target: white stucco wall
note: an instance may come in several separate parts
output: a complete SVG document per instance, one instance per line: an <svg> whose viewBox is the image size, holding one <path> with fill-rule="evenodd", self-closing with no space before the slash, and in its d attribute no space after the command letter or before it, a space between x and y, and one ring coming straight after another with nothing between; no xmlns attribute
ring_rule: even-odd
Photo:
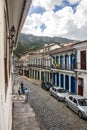
<svg viewBox="0 0 87 130"><path fill-rule="evenodd" d="M83 91L84 97L86 97L87 99L87 74L85 74L84 77L84 87Z"/></svg>
<svg viewBox="0 0 87 130"><path fill-rule="evenodd" d="M78 78L82 78L83 80L83 96L87 98L87 41L82 41L84 42L81 42L77 44L76 43L73 47L77 49L77 93L78 91ZM86 70L81 70L81 61L80 52L82 51L86 51Z"/></svg>
<svg viewBox="0 0 87 130"><path fill-rule="evenodd" d="M82 78L83 80L83 96L87 98L87 73L80 73L80 76L79 74L78 78ZM78 81L77 84L78 86ZM77 89L77 91L78 91L78 90Z"/></svg>
<svg viewBox="0 0 87 130"><path fill-rule="evenodd" d="M80 64L81 61L80 60L80 50L77 50L77 67L79 70L81 65Z"/></svg>
<svg viewBox="0 0 87 130"><path fill-rule="evenodd" d="M4 6L5 2L4 4L5 1L4 0L0 0L0 75L1 73L0 78L0 130L11 130L12 120L12 107L9 96L10 96L11 92L11 77L8 82L7 96L5 98L5 70L4 66L5 68L4 63L4 53L5 45L4 47L5 43L5 37L7 41L6 35L7 36L6 32L5 31L5 27L6 23L4 22L6 22L4 16L5 16L4 13L5 4Z"/></svg>
<svg viewBox="0 0 87 130"><path fill-rule="evenodd" d="M5 92L4 75L5 77L4 72L4 0L0 0L0 74L1 72L0 79L0 130L5 130L4 127L4 107L5 95L4 91Z"/></svg>
<svg viewBox="0 0 87 130"><path fill-rule="evenodd" d="M7 94L6 98L6 102L4 104L4 120L5 130L11 130L12 126L12 104L11 100L12 86L12 81L10 77L9 81Z"/></svg>

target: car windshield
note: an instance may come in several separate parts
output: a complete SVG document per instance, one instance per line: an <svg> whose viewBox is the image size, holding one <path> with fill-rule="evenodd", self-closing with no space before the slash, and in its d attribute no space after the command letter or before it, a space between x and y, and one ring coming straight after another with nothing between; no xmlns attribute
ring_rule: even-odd
<svg viewBox="0 0 87 130"><path fill-rule="evenodd" d="M80 106L87 106L87 99L78 99L78 102Z"/></svg>
<svg viewBox="0 0 87 130"><path fill-rule="evenodd" d="M66 93L67 91L63 89L58 89L57 92L62 93Z"/></svg>

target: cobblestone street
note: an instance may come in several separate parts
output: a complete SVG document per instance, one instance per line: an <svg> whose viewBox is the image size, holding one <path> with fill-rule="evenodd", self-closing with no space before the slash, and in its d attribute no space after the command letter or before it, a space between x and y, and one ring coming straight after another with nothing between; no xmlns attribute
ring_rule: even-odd
<svg viewBox="0 0 87 130"><path fill-rule="evenodd" d="M42 130L44 129L45 130L87 130L87 121L79 118L78 115L68 108L66 107L65 103L57 101L54 97L50 96L49 92L48 92L43 89L38 85L33 84L30 80L22 79L22 82L23 80L25 86L29 89L29 101L36 115L36 117Z"/></svg>

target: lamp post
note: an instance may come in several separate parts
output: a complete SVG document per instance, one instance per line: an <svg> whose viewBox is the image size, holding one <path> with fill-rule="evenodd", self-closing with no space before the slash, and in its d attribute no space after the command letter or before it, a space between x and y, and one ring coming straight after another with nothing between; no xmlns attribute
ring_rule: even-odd
<svg viewBox="0 0 87 130"><path fill-rule="evenodd" d="M10 39L12 39L14 37L16 29L15 31L15 29L14 24L9 31Z"/></svg>

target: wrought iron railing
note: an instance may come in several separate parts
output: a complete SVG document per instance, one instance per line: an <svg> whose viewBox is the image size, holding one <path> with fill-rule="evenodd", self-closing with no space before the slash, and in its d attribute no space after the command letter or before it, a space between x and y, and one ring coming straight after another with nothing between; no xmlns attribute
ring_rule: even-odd
<svg viewBox="0 0 87 130"><path fill-rule="evenodd" d="M56 64L58 65L54 64L50 66L52 67L51 68L55 69L68 70L70 71L76 69L76 64Z"/></svg>

